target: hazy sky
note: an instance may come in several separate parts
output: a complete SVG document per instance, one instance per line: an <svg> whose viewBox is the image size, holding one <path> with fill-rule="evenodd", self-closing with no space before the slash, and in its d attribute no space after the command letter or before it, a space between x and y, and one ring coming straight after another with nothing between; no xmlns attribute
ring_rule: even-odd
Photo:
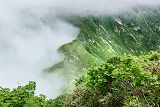
<svg viewBox="0 0 160 107"><path fill-rule="evenodd" d="M95 15L117 13L130 10L134 7L139 5L143 5L154 6L160 5L160 0L0 0L0 86L8 87L12 88L18 85L22 85L27 83L28 81L32 80L37 82L37 92L46 94L49 97L57 96L60 92L59 90L63 87L64 83L64 76L59 74L45 75L45 76L41 74L42 70L61 60L60 56L58 55L56 50L58 47L75 39L79 32L79 29L68 23L56 17L57 14L75 14L79 15L84 14Z"/></svg>
<svg viewBox="0 0 160 107"><path fill-rule="evenodd" d="M71 12L69 13L80 14L84 13L91 14L99 14L114 13L123 11L127 11L131 9L133 7L140 5L155 6L160 5L160 0L33 0L0 0L1 1L1 5L3 5L10 8L19 10L20 9L32 9L32 11L43 12L47 12L48 9L52 9L51 10L50 12L54 12L59 13L59 12L66 13ZM36 9L37 8L39 9ZM40 10L42 11L39 11Z"/></svg>

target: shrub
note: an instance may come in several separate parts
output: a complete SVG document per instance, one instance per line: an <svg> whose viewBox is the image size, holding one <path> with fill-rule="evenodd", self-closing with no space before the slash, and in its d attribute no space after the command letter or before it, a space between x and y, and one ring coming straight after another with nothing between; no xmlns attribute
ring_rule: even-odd
<svg viewBox="0 0 160 107"><path fill-rule="evenodd" d="M150 53L138 56L130 55L118 57L115 57L110 59L105 63L100 66L98 66L90 68L85 78L83 76L83 81L80 79L82 82L78 85L85 84L87 88L93 92L100 93L96 96L92 95L91 96L89 95L85 96L90 99L88 100L94 99L89 97L95 97L100 98L96 101L99 101L99 107L117 107L121 106L128 107L153 107L160 106L160 57L160 53L158 52L150 52ZM92 107L96 107L98 106L94 106Z"/></svg>
<svg viewBox="0 0 160 107"><path fill-rule="evenodd" d="M48 103L44 95L36 96L34 94L36 86L36 83L31 81L26 85L24 86L19 86L16 88L12 90L11 90L7 88L2 88L1 86L0 91L0 107L48 107Z"/></svg>

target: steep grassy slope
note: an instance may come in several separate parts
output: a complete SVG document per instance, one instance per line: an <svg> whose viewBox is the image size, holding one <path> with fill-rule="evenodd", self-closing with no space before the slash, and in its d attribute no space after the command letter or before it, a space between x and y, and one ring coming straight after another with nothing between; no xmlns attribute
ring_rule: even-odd
<svg viewBox="0 0 160 107"><path fill-rule="evenodd" d="M101 16L97 17L70 17L64 18L74 25L80 28L81 29L80 33L77 38L77 39L70 43L64 45L59 48L59 52L63 55L64 55L64 62L68 63L69 61L73 64L77 65L81 68L87 68L96 63L100 63L111 57L118 55L128 54L129 53L133 53L137 54L150 51L151 50L155 50L159 49L160 45L160 13L159 9L141 8L141 10L135 9L134 10L127 13L124 13L120 15ZM56 65L51 68L55 69Z"/></svg>

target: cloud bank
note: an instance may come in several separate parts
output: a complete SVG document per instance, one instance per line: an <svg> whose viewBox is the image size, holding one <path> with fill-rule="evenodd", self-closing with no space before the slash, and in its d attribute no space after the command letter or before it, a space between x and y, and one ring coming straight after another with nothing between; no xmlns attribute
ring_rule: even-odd
<svg viewBox="0 0 160 107"><path fill-rule="evenodd" d="M50 10L50 12L57 13L57 14L61 13L74 14L87 14L96 15L105 14L116 13L120 12L127 11L137 6L143 5L144 6L158 6L160 5L160 1L158 0L33 0L11 0L3 0L3 1L6 5L7 3L9 7L12 8L19 10L19 8L22 9L26 9L24 8L31 9L34 11L39 10L39 12L44 12L44 10L47 14L48 10ZM38 11L37 12L38 14Z"/></svg>
<svg viewBox="0 0 160 107"><path fill-rule="evenodd" d="M79 32L79 29L66 22L63 21L53 16L51 22L48 18L48 14L42 11L33 9L28 5L23 5L25 6L20 5L18 1L4 1L6 2L1 1L0 6L0 86L6 87L13 88L19 85L23 85L31 81L36 81L37 85L37 94L43 93L49 97L54 97L60 94L60 90L63 86L65 81L63 75L56 74L44 75L42 73L43 69L47 68L57 62L61 59L57 52L57 48L66 43L70 42L75 39ZM16 3L21 6L23 7L16 6ZM31 2L27 4L33 4Z"/></svg>

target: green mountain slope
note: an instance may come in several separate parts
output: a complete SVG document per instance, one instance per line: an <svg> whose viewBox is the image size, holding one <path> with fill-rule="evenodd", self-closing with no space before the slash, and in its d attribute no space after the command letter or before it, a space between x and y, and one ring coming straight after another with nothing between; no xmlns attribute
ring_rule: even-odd
<svg viewBox="0 0 160 107"><path fill-rule="evenodd" d="M76 16L65 17L65 20L80 28L80 33L77 38L77 39L70 43L64 45L60 47L58 51L64 56L64 62L73 64L80 67L80 69L87 68L96 63L99 64L109 58L117 55L121 55L131 53L139 54L140 53L147 52L152 50L156 50L160 48L160 13L159 9L141 8L140 10L136 9L130 12L121 14L119 15L112 15L95 17L91 16L84 17ZM56 67L58 66L53 66L51 71Z"/></svg>

